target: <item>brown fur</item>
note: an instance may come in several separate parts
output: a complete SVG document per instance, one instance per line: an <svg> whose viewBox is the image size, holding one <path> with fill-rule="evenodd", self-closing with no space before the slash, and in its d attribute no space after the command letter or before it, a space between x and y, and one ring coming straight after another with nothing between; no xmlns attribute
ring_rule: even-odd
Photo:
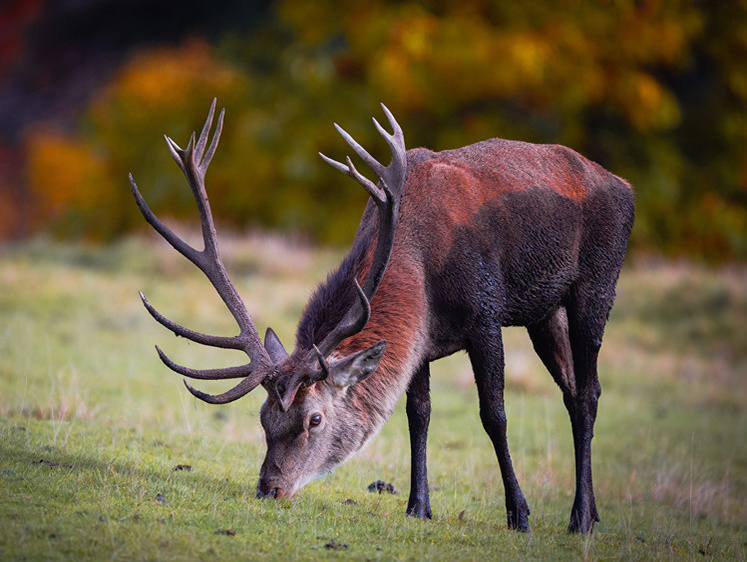
<svg viewBox="0 0 747 562"><path fill-rule="evenodd" d="M365 284L379 236L379 207L369 200L349 255L313 294L298 325L295 351L282 362L260 416L267 435L268 452L259 477L258 496L291 496L307 482L333 468L360 449L384 424L402 395L406 393L412 455L412 485L406 513L430 518L425 449L430 410L428 362L465 349L472 363L480 401L480 418L494 445L506 491L508 526L527 531L529 510L514 473L508 450L504 398L502 326L525 325L537 352L562 391L571 418L577 462L576 491L569 530L589 532L598 518L591 481L590 444L600 390L596 373L596 360L633 220L633 195L629 184L566 147L491 139L468 147L435 153L426 149L408 150L397 225L389 262L377 291L370 298L370 318L363 329L337 344L329 354L328 378L319 377L323 363L313 349L338 327L359 298L354 281ZM279 395L292 404L288 411L275 399Z"/></svg>

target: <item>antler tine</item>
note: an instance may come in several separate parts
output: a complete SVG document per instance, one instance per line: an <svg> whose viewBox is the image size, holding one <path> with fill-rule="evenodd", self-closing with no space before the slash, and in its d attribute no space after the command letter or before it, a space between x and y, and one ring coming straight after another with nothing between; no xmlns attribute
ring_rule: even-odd
<svg viewBox="0 0 747 562"><path fill-rule="evenodd" d="M390 137L398 139L403 143L404 137L403 132L400 126L389 109L387 108L385 104L381 103L381 106L393 130L393 134L389 135L385 130L382 134L386 137Z"/></svg>
<svg viewBox="0 0 747 562"><path fill-rule="evenodd" d="M199 343L216 347L235 349L245 352L250 359L250 364L224 369L196 370L178 365L169 359L157 347L160 358L171 369L186 376L202 379L216 379L246 377L237 386L222 395L212 396L190 389L195 396L211 403L222 403L233 400L249 392L264 380L272 363L248 311L228 275L218 249L216 232L213 218L205 188L205 174L217 147L222 129L225 110L221 111L210 146L205 150L212 125L216 103L214 99L207 118L198 139L193 132L186 149L182 149L170 138L166 137L169 151L187 179L200 215L204 249L199 251L187 244L162 223L148 207L130 174L131 188L139 208L149 224L180 253L198 267L210 281L238 324L241 333L234 337L212 336L190 330L164 317L141 295L145 307L158 322L178 335Z"/></svg>
<svg viewBox="0 0 747 562"><path fill-rule="evenodd" d="M373 119L374 125L390 147L392 154L392 161L389 167L384 172L387 177L379 177L387 188L389 182L395 182L400 179L406 168L406 154L403 131L387 107L382 102L381 106L385 113L393 130L393 134L388 133L379 123L374 117Z"/></svg>
<svg viewBox="0 0 747 562"><path fill-rule="evenodd" d="M347 166L330 158L319 152L319 156L326 162L336 169L344 173L354 179L363 186L366 190L373 198L378 199L382 198L381 190L371 181L357 171L349 157L346 158Z"/></svg>
<svg viewBox="0 0 747 562"><path fill-rule="evenodd" d="M217 98L214 98L210 108L209 113L194 149L197 163L201 163L202 157L210 130L212 126L212 122L217 102ZM222 128L219 122L214 138L219 137Z"/></svg>
<svg viewBox="0 0 747 562"><path fill-rule="evenodd" d="M226 368L216 369L197 370L182 366L174 362L157 346L154 346L162 362L173 371L183 375L194 379L211 380L218 380L236 378L243 378L247 376L247 373L251 372L251 366L247 365L235 366Z"/></svg>
<svg viewBox="0 0 747 562"><path fill-rule="evenodd" d="M170 153L172 157L177 164L185 175L186 177L188 174L181 156L180 155L181 149L171 138L164 134L164 138L167 143ZM192 144L191 138L188 147Z"/></svg>
<svg viewBox="0 0 747 562"><path fill-rule="evenodd" d="M184 385L193 396L209 404L225 404L234 401L250 392L265 380L262 372L255 371L247 376L233 388L221 394L215 395L211 395L197 390L184 381Z"/></svg>
<svg viewBox="0 0 747 562"><path fill-rule="evenodd" d="M212 159L217 147L222 131L225 113L225 107L219 115L215 134L208 149L207 153L202 160L203 165L206 170L212 160Z"/></svg>
<svg viewBox="0 0 747 562"><path fill-rule="evenodd" d="M244 350L244 342L238 339L234 336L215 336L205 334L188 329L167 318L158 312L149 302L142 292L139 292L141 299L145 307L155 320L178 336L184 337L199 344L228 349Z"/></svg>
<svg viewBox="0 0 747 562"><path fill-rule="evenodd" d="M368 297L372 298L379 285L387 266L393 244L398 218L399 204L402 194L407 167L404 135L401 128L388 108L382 103L381 105L393 129L393 134L388 133L374 118L374 124L391 149L392 161L380 176L381 186L385 196L380 198L372 197L379 210L380 226L376 249L370 271L365 280L364 291Z"/></svg>
<svg viewBox="0 0 747 562"><path fill-rule="evenodd" d="M378 186L360 174L354 166L349 156L346 159L350 171L349 175L352 177L362 185L373 199L380 202L385 200L387 194L377 187Z"/></svg>
<svg viewBox="0 0 747 562"><path fill-rule="evenodd" d="M350 171L349 167L325 155L319 151L318 155L327 163L336 169L346 174L350 175Z"/></svg>
<svg viewBox="0 0 747 562"><path fill-rule="evenodd" d="M328 364L324 355L319 349L316 345L313 345L313 349L321 368L321 372L320 377L325 379L329 376L330 370L329 364Z"/></svg>
<svg viewBox="0 0 747 562"><path fill-rule="evenodd" d="M141 194L132 174L129 174L129 178L131 189L137 204L146 221L176 250L194 263L196 259L197 251L182 240L156 216L150 209Z"/></svg>
<svg viewBox="0 0 747 562"><path fill-rule="evenodd" d="M385 169L385 167L375 159L341 127L335 123L334 126L338 132L358 155L372 170L380 178Z"/></svg>

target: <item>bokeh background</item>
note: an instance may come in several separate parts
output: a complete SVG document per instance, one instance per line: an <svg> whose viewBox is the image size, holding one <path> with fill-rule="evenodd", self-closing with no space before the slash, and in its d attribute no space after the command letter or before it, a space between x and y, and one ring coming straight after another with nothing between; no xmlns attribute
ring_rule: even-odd
<svg viewBox="0 0 747 562"><path fill-rule="evenodd" d="M747 559L747 51L747 0L180 0L0 0L0 551L4 559L243 559L250 555L317 560L333 542L351 546L339 556L372 559L533 559ZM568 145L633 183L638 203L630 254L621 276L600 359L601 402L594 440L594 486L602 520L588 538L566 533L574 483L573 446L566 407L522 328L504 329L508 429L516 471L532 510L532 534L505 533L504 492L493 450L480 425L478 400L468 359L460 353L433 364L429 474L435 521L427 525L403 517L409 486L408 438L404 400L369 448L331 475L311 484L290 504L257 501L254 484L266 450L258 412L266 393L260 389L232 404L211 407L193 399L152 350L155 343L179 364L208 369L246 362L239 352L194 345L169 333L143 310L139 290L168 318L203 333L232 335L237 327L205 277L149 229L133 201L127 176L131 171L152 209L189 242L200 245L197 214L187 184L169 155L163 133L185 146L192 131L201 128L213 98L227 110L223 139L206 179L226 266L261 332L269 325L289 344L309 294L350 245L367 197L362 188L318 159L317 151L339 160L351 151L331 125L336 121L385 163L391 155L369 120L386 104L400 120L408 147L453 148L492 137ZM394 484L402 493L385 497L367 493L366 485L380 479ZM204 392L223 392L228 381L199 381Z"/></svg>
<svg viewBox="0 0 747 562"><path fill-rule="evenodd" d="M340 157L346 149L330 124L337 121L381 158L387 150L370 125L370 115L381 117L378 102L385 102L403 126L408 147L452 148L495 136L570 146L635 184L638 216L633 234L633 252L721 263L747 259L747 15L747 1L639 0L498 2L487 0L353 1L246 0L4 0L0 5L0 239L13 240L41 234L63 238L108 241L145 228L128 191L127 173L133 172L155 212L178 220L193 216L193 205L161 138L165 132L184 146L190 132L200 127L213 96L228 110L223 140L207 180L218 222L239 230L259 228L298 233L320 243L348 244L359 218L366 194L319 161L317 151Z"/></svg>

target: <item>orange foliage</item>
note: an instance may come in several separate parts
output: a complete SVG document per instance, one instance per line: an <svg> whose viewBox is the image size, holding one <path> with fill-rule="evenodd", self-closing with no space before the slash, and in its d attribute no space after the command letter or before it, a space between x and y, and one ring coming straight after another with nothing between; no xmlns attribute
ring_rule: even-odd
<svg viewBox="0 0 747 562"><path fill-rule="evenodd" d="M381 141L364 119L379 100L388 104L407 131L408 145L444 149L495 136L570 145L633 182L638 197L634 241L669 252L747 256L747 152L747 72L743 63L746 53L747 3L641 0L497 2L493 0L348 0L273 0L270 15L254 34L227 37L213 45L197 37L175 46L151 46L133 54L87 105L74 136L37 127L26 135L24 176L37 202L37 210L24 198L22 203L60 234L113 237L144 224L128 193L127 174L133 171L153 210L164 216L194 220L194 205L163 145L163 132L184 146L214 97L228 110L224 140L210 173L210 190L215 216L238 227L253 225L311 233L317 240L346 242L354 230L364 196L317 161L316 151L340 155L340 141L329 122L344 123L359 141L376 151ZM0 199L0 224L12 217L14 203Z"/></svg>
<svg viewBox="0 0 747 562"><path fill-rule="evenodd" d="M217 59L213 54L211 46L202 39L192 38L177 46L163 46L147 48L134 55L123 67L109 84L99 94L89 110L98 127L104 129L118 129L125 122L142 123L144 119L161 121L165 114L175 115L182 111L204 107L206 101L217 95L225 105L246 89L246 78L230 65Z"/></svg>
<svg viewBox="0 0 747 562"><path fill-rule="evenodd" d="M94 154L88 145L79 139L42 127L37 127L28 132L26 139L27 163L27 186L35 199L37 213L42 220L53 220L68 210L93 211L101 198L112 186L107 174L106 161L98 155Z"/></svg>
<svg viewBox="0 0 747 562"><path fill-rule="evenodd" d="M235 69L213 57L211 46L203 39L192 38L180 46L166 46L153 48L142 51L129 60L126 65L109 86L103 99L114 96L124 99L143 110L168 108L180 105L196 90L222 92L233 88L236 82L242 79Z"/></svg>
<svg viewBox="0 0 747 562"><path fill-rule="evenodd" d="M28 190L33 197L35 219L63 236L85 232L88 236L109 238L121 234L136 218L127 183L127 172L145 169L162 186L160 166L170 164L161 135L166 131L181 138L191 126L183 116L201 116L214 95L227 105L245 93L245 78L231 66L216 59L208 42L193 38L180 46L145 49L133 56L93 100L77 134L65 134L41 125L30 128L24 137L25 166L24 175ZM154 153L164 157L154 165Z"/></svg>

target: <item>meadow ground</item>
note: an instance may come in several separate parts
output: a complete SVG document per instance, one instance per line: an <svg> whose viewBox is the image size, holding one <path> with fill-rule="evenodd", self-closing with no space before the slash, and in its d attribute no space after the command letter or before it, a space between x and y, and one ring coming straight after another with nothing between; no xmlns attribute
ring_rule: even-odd
<svg viewBox="0 0 747 562"><path fill-rule="evenodd" d="M434 520L422 521L404 517L409 485L409 450L403 399L381 434L355 459L305 489L292 501L257 500L254 487L265 449L257 412L265 394L261 389L226 407L210 406L191 398L177 376L162 366L152 347L156 343L178 362L196 367L223 366L242 359L232 352L208 349L173 337L149 317L136 294L141 289L165 315L202 332L234 333L231 319L209 285L191 265L162 245L134 238L110 247L64 245L41 240L0 249L0 558L5 559L413 559L657 559L747 559L747 270L742 266L715 270L669 262L626 265L599 362L603 390L593 446L593 470L601 522L590 537L566 533L573 492L573 462L570 427L559 391L536 358L523 328L505 330L509 435L515 467L532 512L530 534L507 531L503 489L494 452L480 425L475 387L466 357L459 355L437 362L433 369L433 412L429 442L429 472ZM260 329L271 324L285 342L292 342L295 323L312 287L341 256L335 251L310 249L269 237L253 236L248 242L231 239L223 246L227 264ZM377 495L365 490L376 479L393 483L400 493ZM200 386L217 393L220 382Z"/></svg>

